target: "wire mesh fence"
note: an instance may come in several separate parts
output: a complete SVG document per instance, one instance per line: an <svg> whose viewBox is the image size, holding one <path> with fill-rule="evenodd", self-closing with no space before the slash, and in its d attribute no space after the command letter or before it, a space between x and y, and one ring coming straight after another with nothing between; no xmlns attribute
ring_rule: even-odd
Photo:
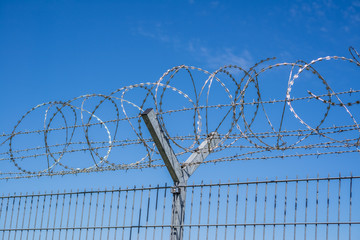
<svg viewBox="0 0 360 240"><path fill-rule="evenodd" d="M360 176L339 177L262 180L239 182L193 184L187 186L185 221L183 226L185 239L313 239L357 239L360 234ZM3 195L0 199L0 238L5 239L169 239L171 227L172 201L171 186L125 188L48 193Z"/></svg>

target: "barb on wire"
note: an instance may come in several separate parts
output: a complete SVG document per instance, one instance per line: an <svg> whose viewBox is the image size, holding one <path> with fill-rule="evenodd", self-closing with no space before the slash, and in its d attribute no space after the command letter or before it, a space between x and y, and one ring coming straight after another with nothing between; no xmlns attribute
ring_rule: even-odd
<svg viewBox="0 0 360 240"><path fill-rule="evenodd" d="M220 143L211 150L213 154L203 164L221 162L264 159L306 157L349 153L358 154L360 140L359 111L360 97L360 90L335 91L322 68L314 68L322 62L347 63L348 68L357 70L360 65L358 52L350 46L351 58L329 56L316 59L309 62L299 61L292 63L272 63L274 58L265 59L247 69L233 65L228 65L211 72L196 67L181 65L168 70L157 81L136 84L123 87L107 95L101 94L92 94L80 96L66 101L56 101L39 104L31 109L22 116L12 129L0 135L0 179L23 178L157 167L163 166L160 156L140 116L147 107L153 107L166 136L176 151L176 155L181 159L194 152L201 141L211 132L217 131L221 139ZM348 77L348 70L339 76L346 78L359 78L356 71ZM325 70L336 71L332 67Z"/></svg>

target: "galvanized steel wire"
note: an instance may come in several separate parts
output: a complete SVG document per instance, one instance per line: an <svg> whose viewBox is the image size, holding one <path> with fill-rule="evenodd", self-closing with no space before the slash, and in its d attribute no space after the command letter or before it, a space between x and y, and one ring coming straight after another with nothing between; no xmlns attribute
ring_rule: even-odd
<svg viewBox="0 0 360 240"><path fill-rule="evenodd" d="M123 87L107 95L101 94L92 94L84 95L65 101L54 101L40 104L32 108L21 117L12 130L0 135L0 179L47 176L157 167L164 166L154 144L141 120L140 114L149 107L153 107L165 134L176 151L178 157L194 152L201 141L212 131L218 131L222 141L212 151L212 157L202 164L246 160L285 158L330 155L349 153L359 153L360 131L358 115L353 109L359 107L360 90L334 91L327 80L314 68L321 62L332 61L346 63L357 70L360 65L358 52L353 47L349 49L352 58L332 56L323 57L307 62L302 61L277 63L273 64L274 58L265 59L246 69L235 65L224 66L213 72L209 72L200 68L183 65L169 69L157 81L136 84ZM282 98L265 100L266 87L262 88L264 76L274 70L288 68L287 85ZM320 83L325 93L307 89L306 95L295 97L296 84L303 76L311 74ZM304 110L297 110L308 103L321 104L322 116L316 119L304 115ZM144 155L135 157L112 153L117 150L135 149ZM330 116L333 111L343 113L347 121L334 124ZM182 131L182 126L174 131L174 123L181 124L186 121L191 126ZM272 115L273 106L280 107L281 111L277 112L275 122ZM24 123L33 116L38 117L39 112L43 115L42 119L31 120L29 125ZM42 123L41 129L26 128L34 123ZM40 138L41 142L27 147L33 138ZM87 153L83 158L75 154L80 152ZM94 135L102 135L102 139L98 140ZM178 105L179 98L186 101ZM29 141L18 140L24 137ZM178 114L185 114L182 119Z"/></svg>

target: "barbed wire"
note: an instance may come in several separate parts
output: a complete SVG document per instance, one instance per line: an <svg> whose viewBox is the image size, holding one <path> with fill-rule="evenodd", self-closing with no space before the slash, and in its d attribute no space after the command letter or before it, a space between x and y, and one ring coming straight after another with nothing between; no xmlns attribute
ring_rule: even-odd
<svg viewBox="0 0 360 240"><path fill-rule="evenodd" d="M335 134L342 133L348 131L352 131L357 130L356 125L351 125L349 126L333 126L330 131L322 132L325 134ZM138 139L137 140L117 140L113 141L113 147L119 147L133 145L142 145L142 141ZM67 145L82 145L86 146L86 147L64 151L55 152L51 154L69 153L76 152L81 152L89 150L88 143L86 142L69 142ZM284 137L288 137L293 136L300 137L309 134L304 132L309 130L293 130L291 131L283 131L282 130L280 134ZM109 147L103 145L107 143L106 141L99 141L97 142L91 142L91 145L100 145L102 146L92 147L91 150L106 149ZM41 154L25 155L12 158L15 159L21 159L38 157L43 156L50 155L50 153L39 153ZM215 152L221 151L224 148L258 148L254 146L242 145L238 146L230 146L220 147L212 151ZM19 153L23 152L36 151L46 149L46 147L34 147L36 148L31 148L11 151L14 153ZM277 137L276 133L270 132L264 132L262 133L257 133L257 136L261 136L263 138L270 138ZM194 141L196 137L192 136L174 136L173 139L176 140L189 140ZM313 145L304 145L306 146L288 147L283 147L278 150L283 150L299 148L308 148ZM231 134L227 139L238 139L245 138L241 135L237 134ZM53 148L63 146L65 146L66 144L55 144L53 145L48 145L47 148ZM347 142L358 140L356 139L346 139L341 142L349 143ZM153 143L153 139L144 139L142 140L148 143ZM199 140L204 140L208 136L204 135L199 136ZM6 158L0 158L0 161L11 160L10 156ZM333 142L317 143L319 144L335 144L337 143L332 141ZM0 154L1 155L9 155L11 152L4 152ZM327 130L331 128L323 128L318 130L320 131ZM180 152L175 155L181 155L187 152ZM218 134L220 137L224 137L225 135ZM252 135L248 138L254 138ZM311 133L312 135L316 135L315 133ZM337 147L336 145L332 147Z"/></svg>
<svg viewBox="0 0 360 240"><path fill-rule="evenodd" d="M213 131L218 131L220 138L220 143L210 150L214 153L201 164L235 161L303 157L355 153L359 153L360 133L357 110L353 113L350 109L360 105L360 90L335 91L330 86L330 82L314 67L321 62L328 61L342 62L357 70L360 65L358 52L350 46L351 58L329 56L316 59L309 62L300 61L270 64L275 58L264 59L247 69L233 65L224 66L213 72L209 72L200 68L182 65L169 69L157 81L136 84L120 88L108 95L100 94L83 95L66 101L54 101L40 104L32 108L23 115L11 130L0 135L0 179L24 178L134 169L163 167L161 158L141 118L141 113L149 107L154 108L161 126L180 160L197 150L197 146ZM276 70L287 73L286 77L287 85L274 86L274 81L266 80ZM322 87L314 87L310 81L319 81ZM296 87L302 77L306 83ZM344 79L349 76L341 75Z"/></svg>

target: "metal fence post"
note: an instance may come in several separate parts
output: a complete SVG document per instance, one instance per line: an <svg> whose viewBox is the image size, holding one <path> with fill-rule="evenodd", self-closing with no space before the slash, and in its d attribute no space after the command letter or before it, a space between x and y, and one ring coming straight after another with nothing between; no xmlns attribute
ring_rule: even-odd
<svg viewBox="0 0 360 240"><path fill-rule="evenodd" d="M183 240L183 225L185 217L186 190L187 180L208 155L212 149L219 143L220 139L218 133L215 132L211 133L205 141L201 143L197 150L187 159L183 165L180 164L176 156L157 119L154 111L151 108L144 111L141 115L150 133L161 156L174 182L174 186L171 191L173 195L172 214L171 230L170 239L173 240Z"/></svg>
<svg viewBox="0 0 360 240"><path fill-rule="evenodd" d="M186 182L182 183L176 184L172 187L171 191L173 195L172 211L171 228L171 234L170 239L173 240L182 240L183 238L183 225L185 217L185 213L186 193Z"/></svg>

